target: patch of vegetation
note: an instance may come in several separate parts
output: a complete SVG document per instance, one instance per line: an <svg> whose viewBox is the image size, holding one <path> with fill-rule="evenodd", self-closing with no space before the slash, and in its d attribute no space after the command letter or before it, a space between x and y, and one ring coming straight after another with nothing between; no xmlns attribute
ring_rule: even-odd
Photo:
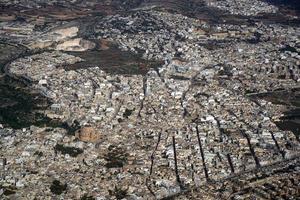
<svg viewBox="0 0 300 200"><path fill-rule="evenodd" d="M33 154L39 157L42 157L43 156L43 152L39 151L37 151Z"/></svg>
<svg viewBox="0 0 300 200"><path fill-rule="evenodd" d="M5 77L0 77L0 123L6 126L16 129L27 127L34 125L40 127L61 127L61 122L57 120L53 120L43 114L43 110L47 109L50 102L47 98L42 96L36 91L32 90L26 85L20 81L11 78L7 76L3 76Z"/></svg>
<svg viewBox="0 0 300 200"><path fill-rule="evenodd" d="M57 144L54 148L54 150L57 152L58 151L65 155L65 154L69 154L72 157L76 157L80 154L83 153L83 150L79 148L65 146L61 144Z"/></svg>
<svg viewBox="0 0 300 200"><path fill-rule="evenodd" d="M59 195L63 193L65 190L66 192L67 187L67 184L61 184L61 182L57 180L54 180L51 186L50 187L51 192L54 194Z"/></svg>
<svg viewBox="0 0 300 200"><path fill-rule="evenodd" d="M17 189L15 188L17 187L11 186L6 186L8 187L2 186L0 184L0 189L3 189L3 195L7 196L15 194Z"/></svg>
<svg viewBox="0 0 300 200"><path fill-rule="evenodd" d="M128 118L131 114L132 116L132 113L134 110L135 109L131 110L126 108L125 112L123 113L123 117L126 118Z"/></svg>
<svg viewBox="0 0 300 200"><path fill-rule="evenodd" d="M83 52L69 52L69 54L82 58L84 61L69 65L63 67L67 70L71 70L78 69L95 66L98 66L104 71L111 74L120 74L129 75L140 74L144 75L148 72L150 68L164 65L162 61L150 60L146 60L142 58L142 54L140 53L135 54L135 53L128 51L123 51L115 44L107 44L109 48L105 50L97 49L92 50Z"/></svg>
<svg viewBox="0 0 300 200"><path fill-rule="evenodd" d="M123 199L128 196L128 187L127 189L123 189L116 186L115 186L114 190L109 190L109 194L112 196L115 196L117 200L119 200Z"/></svg>
<svg viewBox="0 0 300 200"><path fill-rule="evenodd" d="M162 198L162 200L175 200L175 196L170 196Z"/></svg>
<svg viewBox="0 0 300 200"><path fill-rule="evenodd" d="M223 70L222 68L218 73L219 76L225 76L225 75L229 77L232 77L233 76L232 69L230 66L225 66L227 65L223 66Z"/></svg>
<svg viewBox="0 0 300 200"><path fill-rule="evenodd" d="M279 51L284 52L288 51L289 52L299 53L298 52L296 48L289 45L286 45L286 46L280 49L279 50Z"/></svg>
<svg viewBox="0 0 300 200"><path fill-rule="evenodd" d="M96 199L92 196L87 195L89 194L84 194L84 196L82 196L80 200L94 200Z"/></svg>
<svg viewBox="0 0 300 200"><path fill-rule="evenodd" d="M190 78L178 75L171 75L170 78L177 80L190 80Z"/></svg>
<svg viewBox="0 0 300 200"><path fill-rule="evenodd" d="M70 135L75 135L75 132L79 129L81 128L80 123L76 120L72 123L74 124L69 125L67 122L63 122L62 124L62 128L66 129L67 130L67 134Z"/></svg>
<svg viewBox="0 0 300 200"><path fill-rule="evenodd" d="M110 145L108 149L108 153L104 156L104 159L107 161L106 166L108 168L118 168L122 167L127 163L127 159L128 153L124 152L126 151L122 149L122 148L114 146L115 145Z"/></svg>
<svg viewBox="0 0 300 200"><path fill-rule="evenodd" d="M257 90L253 89L255 90L246 89L245 91L245 95L250 95L254 93L257 93L259 91Z"/></svg>

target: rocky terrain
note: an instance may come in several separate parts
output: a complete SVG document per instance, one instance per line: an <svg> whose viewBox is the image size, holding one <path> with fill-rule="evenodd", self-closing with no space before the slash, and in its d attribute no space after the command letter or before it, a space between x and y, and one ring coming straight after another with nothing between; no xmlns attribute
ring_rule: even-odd
<svg viewBox="0 0 300 200"><path fill-rule="evenodd" d="M0 199L207 199L298 199L300 195L300 83L300 34L299 9L293 1L247 0L194 0L188 1L128 0L124 1L76 0L32 0L1 0L0 5L0 62L1 66L0 83Z"/></svg>

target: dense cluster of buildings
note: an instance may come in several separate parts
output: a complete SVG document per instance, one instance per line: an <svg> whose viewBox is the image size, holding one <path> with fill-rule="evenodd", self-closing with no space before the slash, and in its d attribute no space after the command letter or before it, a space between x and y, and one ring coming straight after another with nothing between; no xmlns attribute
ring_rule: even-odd
<svg viewBox="0 0 300 200"><path fill-rule="evenodd" d="M36 45L49 41L49 45L38 45L42 49L47 47L46 51L17 59L5 67L10 76L30 80L32 89L39 91L51 100L50 108L42 112L49 118L65 122L69 127L77 125L77 135L62 127L37 127L33 126L19 130L4 128L0 130L1 143L0 154L0 195L10 193L17 198L40 198L61 195L60 198L73 199L91 196L97 199L160 199L173 196L179 199L223 199L227 198L240 199L259 197L272 198L276 196L287 197L299 196L299 134L278 129L276 123L287 109L286 105L274 104L263 99L249 97L260 93L271 92L279 89L292 90L299 87L300 75L299 71L300 55L299 27L259 23L235 25L227 24L211 24L204 21L177 14L152 10L146 10L104 17L91 25L94 33L85 41L97 44L96 40L105 39L116 44L124 51L141 52L144 59L153 59L162 60L164 64L150 69L145 75L110 74L100 66L88 66L70 70L65 67L77 63L84 63L84 59L67 53L72 47L85 51L94 46L84 49L78 47L79 43L66 49L55 50L61 45L80 37L80 23L70 22L41 34ZM278 9L260 1L231 1L213 1L209 5L228 10L233 14L254 15L261 12L275 13ZM34 48L32 39L22 39L29 48Z"/></svg>
<svg viewBox="0 0 300 200"><path fill-rule="evenodd" d="M270 13L276 13L278 10L278 8L263 1L256 0L252 0L250 4L249 1L245 0L238 0L234 1L228 0L221 1L215 0L206 0L209 6L216 7L222 10L224 10L236 15L254 16L259 14Z"/></svg>

